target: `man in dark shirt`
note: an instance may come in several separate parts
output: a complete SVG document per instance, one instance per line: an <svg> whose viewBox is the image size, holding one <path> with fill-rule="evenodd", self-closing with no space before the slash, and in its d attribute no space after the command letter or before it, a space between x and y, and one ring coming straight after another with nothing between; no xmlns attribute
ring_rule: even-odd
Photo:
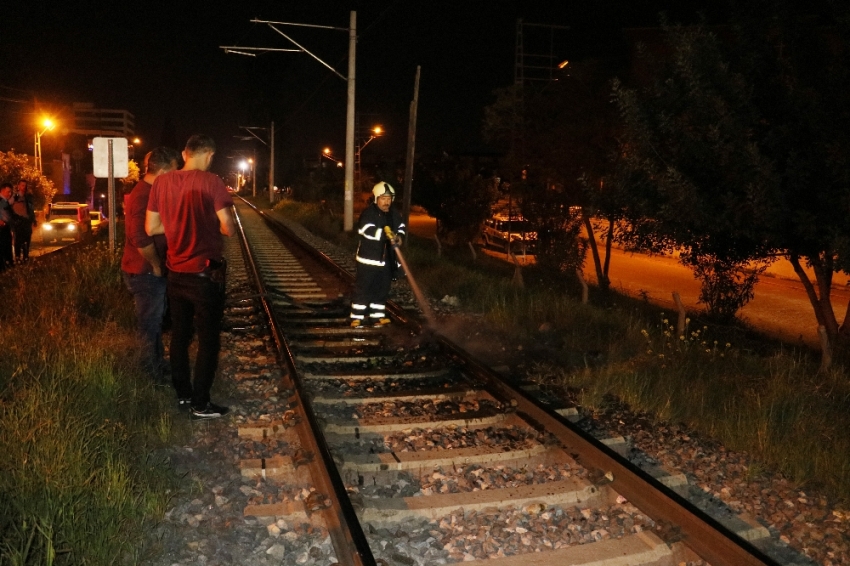
<svg viewBox="0 0 850 566"><path fill-rule="evenodd" d="M11 206L10 201L12 197L12 185L9 183L3 183L0 187L0 272L12 266L14 262L12 246L12 228L14 215Z"/></svg>
<svg viewBox="0 0 850 566"><path fill-rule="evenodd" d="M158 176L177 168L177 151L170 148L160 147L148 153L144 159L145 175L136 185L128 196L125 211L125 245L121 263L122 274L125 284L134 297L138 331L143 347L142 352L145 368L156 385L169 385L163 374L166 369L162 339L162 323L165 310L167 282L164 267L166 248L165 236L149 236L145 231L145 216L152 184Z"/></svg>
<svg viewBox="0 0 850 566"><path fill-rule="evenodd" d="M170 354L172 377L180 404L191 403L191 418L196 419L220 418L229 412L229 408L213 404L209 398L217 367L225 294L223 243L221 235L231 236L237 233L231 211L233 201L220 177L208 172L215 150L215 142L207 136L195 135L189 139L183 152L185 166L180 170L170 172L157 178L153 186L148 204L145 225L148 235L164 234L167 242L168 296L172 322ZM198 333L198 345L193 378L190 369L189 348L194 332Z"/></svg>
<svg viewBox="0 0 850 566"><path fill-rule="evenodd" d="M28 185L26 180L22 179L18 182L17 193L13 196L11 203L12 209L15 214L13 230L14 232L14 252L16 262L28 261L29 251L32 237L33 229L36 225L36 218L33 199L32 195L28 191Z"/></svg>

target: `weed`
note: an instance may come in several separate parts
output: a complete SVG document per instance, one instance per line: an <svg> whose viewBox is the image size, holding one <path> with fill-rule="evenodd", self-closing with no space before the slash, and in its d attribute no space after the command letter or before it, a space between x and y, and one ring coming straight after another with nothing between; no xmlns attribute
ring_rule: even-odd
<svg viewBox="0 0 850 566"><path fill-rule="evenodd" d="M119 278L120 255L99 244L36 260L5 273L0 285L4 296L26 297L22 301L6 301L0 342L8 346L0 362L0 477L0 564L18 565L39 564L114 564L131 549L143 523L162 512L165 502L162 488L173 481L161 465L147 457L151 449L167 439L167 429L160 436L152 433L158 413L151 408L159 403L152 387L139 386L143 377L137 362L132 304Z"/></svg>

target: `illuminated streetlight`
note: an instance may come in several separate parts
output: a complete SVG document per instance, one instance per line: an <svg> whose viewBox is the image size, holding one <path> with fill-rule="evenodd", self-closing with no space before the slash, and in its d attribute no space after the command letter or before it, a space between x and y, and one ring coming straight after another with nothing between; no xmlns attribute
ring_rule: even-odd
<svg viewBox="0 0 850 566"><path fill-rule="evenodd" d="M54 122L48 117L43 118L41 125L45 128L41 131L36 130L35 137L35 148L34 155L35 165L39 172L43 173L41 143L41 136L46 132L55 128Z"/></svg>
<svg viewBox="0 0 850 566"><path fill-rule="evenodd" d="M381 126L375 126L370 131L370 137L361 145L358 148L355 155L356 184L359 186L361 183L361 152L370 142L384 134L384 132Z"/></svg>
<svg viewBox="0 0 850 566"><path fill-rule="evenodd" d="M252 195L256 198L256 176L254 170L254 158L248 158L247 161L251 168L252 186Z"/></svg>
<svg viewBox="0 0 850 566"><path fill-rule="evenodd" d="M334 157L333 156L330 148L324 148L320 155L325 157L331 161L335 162L337 167L343 167L344 163L340 160Z"/></svg>

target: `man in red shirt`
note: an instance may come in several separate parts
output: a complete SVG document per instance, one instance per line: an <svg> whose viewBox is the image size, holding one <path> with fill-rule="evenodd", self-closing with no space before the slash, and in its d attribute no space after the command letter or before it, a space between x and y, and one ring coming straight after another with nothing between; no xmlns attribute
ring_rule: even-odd
<svg viewBox="0 0 850 566"><path fill-rule="evenodd" d="M144 159L145 175L136 185L126 199L125 212L125 245L121 262L122 276L127 287L133 295L139 334L142 340L144 365L154 383L158 385L169 385L164 376L166 369L162 339L162 325L166 303L166 281L164 267L166 244L164 235L149 236L145 231L145 216L152 184L159 175L177 168L178 151L170 148L160 147L148 153Z"/></svg>
<svg viewBox="0 0 850 566"><path fill-rule="evenodd" d="M180 405L190 404L192 419L220 418L229 412L228 408L210 402L210 392L217 368L225 294L223 247L221 235L232 236L236 231L231 209L234 202L221 179L208 171L216 148L213 139L203 135L193 135L182 153L185 165L182 169L159 176L153 184L146 213L145 228L149 235L164 234L167 244L166 265L168 269L168 296L172 321L170 356L173 381ZM193 380L190 372L189 349L194 330L198 335L198 347Z"/></svg>

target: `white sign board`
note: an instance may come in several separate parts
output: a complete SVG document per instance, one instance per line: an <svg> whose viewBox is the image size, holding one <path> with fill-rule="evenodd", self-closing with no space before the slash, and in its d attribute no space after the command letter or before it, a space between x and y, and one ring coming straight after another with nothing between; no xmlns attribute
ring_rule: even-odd
<svg viewBox="0 0 850 566"><path fill-rule="evenodd" d="M113 178L124 178L129 175L128 166L128 142L126 138L120 137L111 138L101 137L95 137L93 140L93 156L94 176L98 178L109 178L109 172L108 162L109 140L112 140L113 162Z"/></svg>

